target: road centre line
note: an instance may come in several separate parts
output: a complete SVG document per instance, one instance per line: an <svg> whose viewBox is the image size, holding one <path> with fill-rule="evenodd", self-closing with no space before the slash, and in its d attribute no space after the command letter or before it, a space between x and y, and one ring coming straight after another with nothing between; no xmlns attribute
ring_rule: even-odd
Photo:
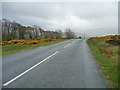
<svg viewBox="0 0 120 90"><path fill-rule="evenodd" d="M71 43L70 43L65 46L64 47L64 48L68 47Z"/></svg>
<svg viewBox="0 0 120 90"><path fill-rule="evenodd" d="M58 51L56 51L56 52L44 59L30 68L17 76L14 78L10 80L4 84L3 85L3 86L7 86L8 85L14 81L19 78L25 74L39 65L51 57L58 53Z"/></svg>
<svg viewBox="0 0 120 90"><path fill-rule="evenodd" d="M73 41L73 42L68 44L65 46L63 47L65 48L74 43L75 42L77 41Z"/></svg>
<svg viewBox="0 0 120 90"><path fill-rule="evenodd" d="M72 42L70 43L72 44L76 42L76 40Z"/></svg>

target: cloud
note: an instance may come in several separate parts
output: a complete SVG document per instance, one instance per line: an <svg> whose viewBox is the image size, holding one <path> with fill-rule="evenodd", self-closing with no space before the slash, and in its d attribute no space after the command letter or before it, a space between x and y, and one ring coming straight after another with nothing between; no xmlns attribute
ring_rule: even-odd
<svg viewBox="0 0 120 90"><path fill-rule="evenodd" d="M65 28L70 28L75 32L80 35L84 33L85 33L89 36L99 35L112 34L117 34L118 32L117 28L118 26L118 22L117 24L118 19L117 3L115 2L99 2L101 3L95 2L73 2L45 2L47 3L41 2L31 2L33 3L27 2L4 2L3 5L3 18L8 18L6 19L14 20L25 25L34 25L34 24L38 25L44 29L47 30L53 30L60 29L65 30Z"/></svg>
<svg viewBox="0 0 120 90"><path fill-rule="evenodd" d="M16 0L18 1L14 0L2 0L2 2L118 2L120 0Z"/></svg>

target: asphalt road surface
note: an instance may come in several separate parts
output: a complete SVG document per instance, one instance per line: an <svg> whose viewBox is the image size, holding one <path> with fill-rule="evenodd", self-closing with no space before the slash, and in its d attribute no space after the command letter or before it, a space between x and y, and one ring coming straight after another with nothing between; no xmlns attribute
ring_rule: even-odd
<svg viewBox="0 0 120 90"><path fill-rule="evenodd" d="M107 88L108 86L106 81L95 60L92 55L88 46L86 42L86 40L74 39L66 41L63 42L48 46L36 48L36 49L29 50L20 52L13 54L7 55L2 58L3 60L2 65L3 65L2 69L3 71L2 75L3 83L3 88Z"/></svg>

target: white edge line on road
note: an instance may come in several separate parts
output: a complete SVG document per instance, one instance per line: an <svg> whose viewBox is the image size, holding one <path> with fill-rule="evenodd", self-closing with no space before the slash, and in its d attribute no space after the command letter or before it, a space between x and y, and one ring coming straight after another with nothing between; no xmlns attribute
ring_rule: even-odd
<svg viewBox="0 0 120 90"><path fill-rule="evenodd" d="M58 53L58 51L56 51L56 52L44 59L30 68L17 76L4 84L2 85L5 86L6 86L14 81L22 76L28 72L42 63L51 57Z"/></svg>

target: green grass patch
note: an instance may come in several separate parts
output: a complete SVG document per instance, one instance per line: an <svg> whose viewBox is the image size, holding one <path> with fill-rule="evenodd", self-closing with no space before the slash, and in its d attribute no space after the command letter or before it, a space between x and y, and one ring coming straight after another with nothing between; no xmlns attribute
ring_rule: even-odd
<svg viewBox="0 0 120 90"><path fill-rule="evenodd" d="M103 73L109 84L111 88L118 88L118 46L114 46L106 43L105 40L98 40L94 38L95 39L90 39L87 41L89 46L90 47L93 54Z"/></svg>
<svg viewBox="0 0 120 90"><path fill-rule="evenodd" d="M32 49L39 47L51 45L57 43L64 41L65 40L57 40L53 41L43 42L36 44L29 44L31 45L24 44L26 45L18 44L14 44L2 46L2 53L0 53L0 55L6 55L10 54L21 51Z"/></svg>

